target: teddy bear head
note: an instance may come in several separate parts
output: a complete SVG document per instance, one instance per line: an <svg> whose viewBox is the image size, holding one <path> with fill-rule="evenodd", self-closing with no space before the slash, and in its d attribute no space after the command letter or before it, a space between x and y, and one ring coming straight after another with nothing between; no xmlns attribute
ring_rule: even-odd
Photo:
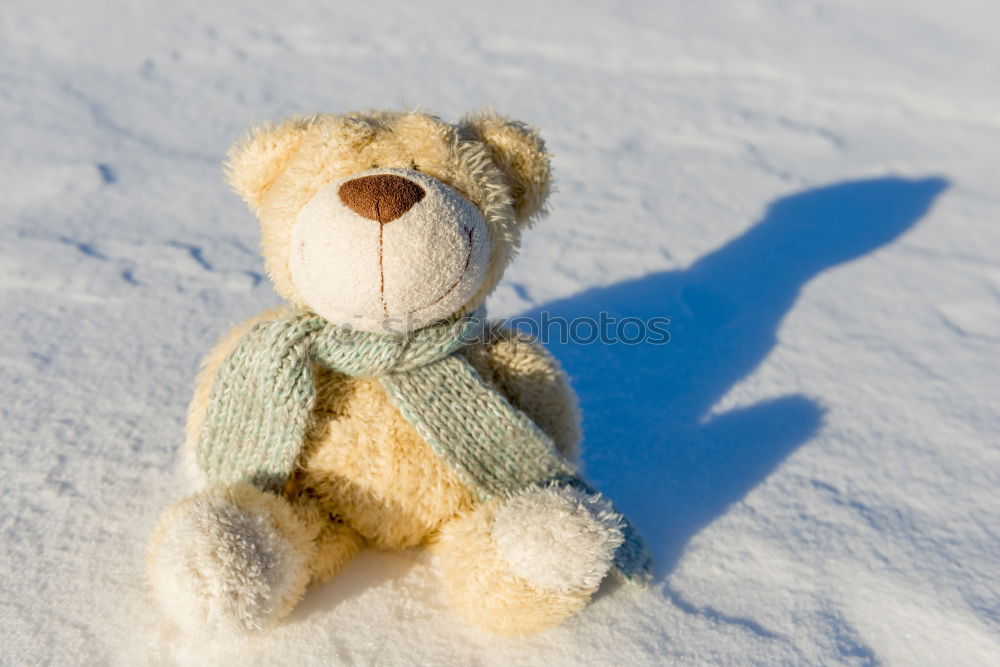
<svg viewBox="0 0 1000 667"><path fill-rule="evenodd" d="M425 113L376 111L341 115L325 114L297 117L256 128L231 148L226 167L230 184L255 212L261 224L265 266L277 292L295 306L310 308L330 322L372 332L405 332L476 308L497 283L518 246L521 230L543 213L551 181L549 157L541 138L528 126L490 112L471 114L455 125Z"/></svg>

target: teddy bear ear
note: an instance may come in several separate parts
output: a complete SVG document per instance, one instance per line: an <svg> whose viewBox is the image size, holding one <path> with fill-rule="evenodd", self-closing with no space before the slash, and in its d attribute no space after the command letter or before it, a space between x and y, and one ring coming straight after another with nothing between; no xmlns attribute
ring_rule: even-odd
<svg viewBox="0 0 1000 667"><path fill-rule="evenodd" d="M543 140L535 129L524 123L510 119L491 110L468 114L462 121L460 127L485 144L495 163L507 177L513 200L512 204L518 222L525 223L545 213L545 204L551 189L552 177L550 165L550 157Z"/></svg>
<svg viewBox="0 0 1000 667"><path fill-rule="evenodd" d="M288 118L278 124L268 123L254 127L242 138L235 142L228 151L224 167L227 180L236 193L254 210L258 209L264 195L288 166L291 157L299 150L312 119L305 117Z"/></svg>

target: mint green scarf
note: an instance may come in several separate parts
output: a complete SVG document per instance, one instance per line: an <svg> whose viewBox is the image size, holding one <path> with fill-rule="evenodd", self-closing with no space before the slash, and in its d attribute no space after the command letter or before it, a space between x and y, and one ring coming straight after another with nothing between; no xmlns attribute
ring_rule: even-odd
<svg viewBox="0 0 1000 667"><path fill-rule="evenodd" d="M210 481L221 483L248 481L263 489L279 493L295 470L315 404L314 364L354 377L378 377L393 405L480 500L502 497L531 486L556 483L577 487L593 494L594 490L577 476L573 465L558 454L551 439L526 415L482 379L458 350L480 338L483 324L482 313L437 323L403 336L387 336L348 330L330 323L308 310L298 310L284 317L258 324L245 334L218 369L198 447L198 463ZM650 576L651 559L637 531L625 520L625 540L615 553L615 568L629 581L643 581Z"/></svg>

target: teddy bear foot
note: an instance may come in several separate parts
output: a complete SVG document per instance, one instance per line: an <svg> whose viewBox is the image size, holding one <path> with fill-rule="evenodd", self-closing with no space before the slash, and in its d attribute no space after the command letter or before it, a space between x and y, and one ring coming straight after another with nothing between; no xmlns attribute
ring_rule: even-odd
<svg viewBox="0 0 1000 667"><path fill-rule="evenodd" d="M246 485L210 490L181 502L165 514L153 535L148 560L149 581L162 608L184 629L190 631L204 630L228 632L247 632L266 628L287 614L302 595L309 580L308 564L313 546L311 536L285 500Z"/></svg>
<svg viewBox="0 0 1000 667"><path fill-rule="evenodd" d="M487 503L445 525L435 546L451 603L467 621L491 631L509 635L526 635L560 623L582 609L610 570L615 551L623 540L620 517L603 498L566 487L551 486L524 491L504 501Z"/></svg>
<svg viewBox="0 0 1000 667"><path fill-rule="evenodd" d="M610 569L615 551L623 541L622 518L605 498L568 487L549 486L529 490L514 496L499 506L493 520L491 533L499 555L506 563L512 573L540 589L562 593L596 590Z"/></svg>

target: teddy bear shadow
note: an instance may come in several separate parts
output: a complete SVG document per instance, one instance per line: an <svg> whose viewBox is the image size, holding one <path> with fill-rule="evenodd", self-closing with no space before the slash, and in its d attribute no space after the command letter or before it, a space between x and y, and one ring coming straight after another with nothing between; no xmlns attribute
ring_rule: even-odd
<svg viewBox="0 0 1000 667"><path fill-rule="evenodd" d="M573 379L584 415L586 475L633 520L649 541L660 576L672 571L690 539L761 482L788 456L811 438L821 426L824 411L820 401L800 394L786 395L716 414L712 409L728 391L755 370L777 344L777 329L807 282L825 270L860 257L894 241L922 217L949 183L940 177L917 180L887 177L838 183L801 192L773 201L763 219L738 237L681 271L666 271L585 292L539 306L518 319L540 323L545 312L549 318L597 318L601 310L616 318L670 318L668 344L587 344L551 338L545 342ZM856 308L866 307L862 296Z"/></svg>

